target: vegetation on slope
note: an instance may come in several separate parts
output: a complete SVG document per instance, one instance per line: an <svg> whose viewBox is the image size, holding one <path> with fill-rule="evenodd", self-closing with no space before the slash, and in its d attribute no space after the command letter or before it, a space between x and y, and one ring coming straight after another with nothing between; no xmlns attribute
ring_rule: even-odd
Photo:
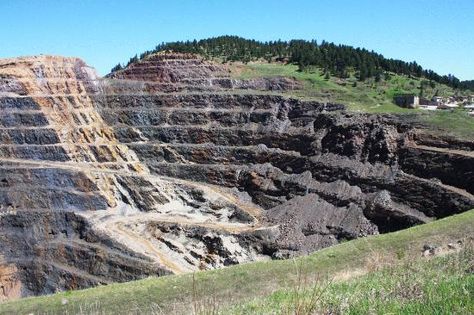
<svg viewBox="0 0 474 315"><path fill-rule="evenodd" d="M289 289L279 290L268 296L257 298L247 303L230 307L222 313L229 314L360 314L474 314L474 276L472 268L472 260L474 256L473 247L443 256L437 257L430 260L422 259L407 262L397 265L389 265L374 271L364 275L355 277L346 281L320 282L315 285L307 286L300 285ZM300 282L304 284L304 279Z"/></svg>
<svg viewBox="0 0 474 315"><path fill-rule="evenodd" d="M474 134L474 117L469 116L465 110L461 110L457 110L449 111L438 111L429 113L425 113L420 117L427 125L448 133L453 136L469 140L473 140Z"/></svg>
<svg viewBox="0 0 474 315"><path fill-rule="evenodd" d="M467 245L473 237L474 210L398 232L358 239L319 251L313 254L292 260L257 262L216 270L183 275L148 279L121 284L115 284L79 291L61 293L50 296L30 298L0 304L0 315L13 313L56 314L95 313L101 314L184 313L188 312L201 313L269 313L286 309L290 313L297 313L298 308L303 309L297 314L305 314L304 309L339 310L359 314L367 311L400 313L418 311L442 314L454 311L468 314L473 308L473 278L472 271L473 251ZM447 248L446 244L453 243L463 239L464 249L460 255L432 260L421 255L425 244L433 244ZM317 298L313 304L308 302L314 294ZM341 300L344 304L337 306ZM350 308L346 308L350 301Z"/></svg>
<svg viewBox="0 0 474 315"><path fill-rule="evenodd" d="M292 91L295 96L323 101L344 103L352 110L368 112L412 112L411 110L398 107L393 102L394 95L408 93L419 95L420 91L420 87L424 80L393 74L386 74L378 83L373 79L369 79L363 82L359 82L353 73L344 79L333 77L328 77L320 70L316 68L308 69L304 71L299 71L297 66L291 64L254 62L249 64L235 63L229 65L233 75L237 78L245 79L263 77L275 77L279 76L296 78L304 83L304 89ZM430 97L436 94L442 96L448 96L453 95L454 90L443 84L434 84L433 87L429 86L424 86L423 91L424 95Z"/></svg>
<svg viewBox="0 0 474 315"><path fill-rule="evenodd" d="M270 62L275 60L297 65L300 71L310 67L317 67L323 70L325 74L347 79L351 71L355 71L357 79L362 82L368 78L374 78L378 82L385 72L408 75L429 80L429 84L442 83L454 88L466 89L470 88L474 91L474 85L469 81L462 82L453 75L440 75L431 70L424 69L414 61L408 62L386 58L382 55L366 49L356 48L346 45L338 45L324 41L319 44L315 41L300 40L263 42L246 39L236 36L222 36L213 38L192 41L163 43L157 46L154 50L145 52L130 59L127 66L153 53L164 51L186 52L199 54L209 58L219 58L225 61L240 61L246 63L251 61L264 60ZM119 70L123 67L119 63L111 72Z"/></svg>

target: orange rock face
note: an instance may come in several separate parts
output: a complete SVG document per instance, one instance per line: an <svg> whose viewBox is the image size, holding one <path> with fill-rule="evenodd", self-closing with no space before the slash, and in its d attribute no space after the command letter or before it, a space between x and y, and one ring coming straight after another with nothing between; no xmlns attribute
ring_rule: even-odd
<svg viewBox="0 0 474 315"><path fill-rule="evenodd" d="M18 271L15 265L0 265L0 302L10 299L20 298L22 295L21 289L22 285L18 275Z"/></svg>

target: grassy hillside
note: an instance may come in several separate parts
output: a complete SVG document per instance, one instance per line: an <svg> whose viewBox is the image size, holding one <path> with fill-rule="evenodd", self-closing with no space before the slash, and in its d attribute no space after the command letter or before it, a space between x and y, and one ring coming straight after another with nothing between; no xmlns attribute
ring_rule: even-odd
<svg viewBox="0 0 474 315"><path fill-rule="evenodd" d="M233 63L229 65L232 72L235 77L245 79L260 77L271 77L280 76L293 77L304 82L304 89L300 91L295 91L294 94L301 97L318 99L324 101L340 102L348 105L351 110L356 110L372 112L408 112L411 110L400 108L393 103L393 96L397 94L408 93L419 94L420 90L421 78L411 78L406 76L393 74L386 76L382 75L381 79L378 83L373 79L368 79L362 82L358 81L353 73L349 78L343 79L335 77L325 78L321 70L316 68L312 70L304 71L298 71L298 66L290 64L253 62L247 64L237 63ZM443 84L435 83L433 88L429 86L424 87L424 96L431 98L437 91L439 96L452 96L455 92L453 89Z"/></svg>
<svg viewBox="0 0 474 315"><path fill-rule="evenodd" d="M321 281L317 285L303 286L297 286L293 288L280 290L268 296L261 298L257 298L247 303L230 307L224 310L225 314L329 314L474 314L474 275L472 271L472 260L474 253L472 247L443 256L436 257L429 260L421 259L400 264L386 266L367 274L344 281Z"/></svg>
<svg viewBox="0 0 474 315"><path fill-rule="evenodd" d="M404 114L409 113L420 113L420 120L435 129L441 129L456 136L471 139L474 135L474 118L468 116L466 111L458 110L453 113L446 111L429 112L425 111L401 108L393 103L393 96L399 94L412 94L419 95L421 82L427 80L395 74L383 75L378 83L374 78L359 82L353 73L346 79L333 77L325 78L321 70L316 69L300 72L297 65L277 63L252 62L247 64L237 63L230 63L229 67L234 77L244 79L263 77L274 77L278 76L293 77L303 82L304 89L290 92L292 96L308 99L346 104L349 110L363 112ZM440 96L451 96L457 94L469 94L471 91L460 91L443 84L434 83L434 87L425 83L423 95L429 99L436 94Z"/></svg>
<svg viewBox="0 0 474 315"><path fill-rule="evenodd" d="M0 304L0 314L90 314L197 313L228 313L267 314L281 311L291 314L305 314L304 309L332 310L338 306L351 305L349 309L344 308L339 310L360 314L370 311L386 313L407 313L418 311L428 314L435 313L446 314L453 310L461 314L469 314L473 308L473 276L472 263L474 256L470 244L474 235L474 209L468 212L398 232L354 240L322 250L310 255L291 260L257 262L216 270L183 275L148 279L121 284L115 284L79 291L61 293L50 296L23 299ZM463 250L459 253L433 259L422 257L423 245L428 244L436 245L448 254L447 243L454 243L463 240Z"/></svg>
<svg viewBox="0 0 474 315"><path fill-rule="evenodd" d="M453 135L470 140L474 140L474 117L469 116L466 111L462 110L456 110L452 112L448 111L438 111L434 113L424 113L420 117L422 121L428 125L441 130L441 131L449 133Z"/></svg>

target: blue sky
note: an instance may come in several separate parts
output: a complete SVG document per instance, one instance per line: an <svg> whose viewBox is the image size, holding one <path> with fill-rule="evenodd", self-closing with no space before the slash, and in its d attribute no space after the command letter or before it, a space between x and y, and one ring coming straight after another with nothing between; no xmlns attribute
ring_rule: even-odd
<svg viewBox="0 0 474 315"><path fill-rule="evenodd" d="M125 1L115 0L0 0L1 23L0 32L0 57L10 57L22 55L49 54L81 57L103 75L119 62L125 62L133 55L153 48L157 43L176 40L197 39L221 35L236 35L260 40L289 39L318 39L368 48L389 57L410 61L415 60L425 68L430 68L441 74L451 73L462 79L474 79L474 0L272 0L235 0L231 1L203 0L149 0Z"/></svg>

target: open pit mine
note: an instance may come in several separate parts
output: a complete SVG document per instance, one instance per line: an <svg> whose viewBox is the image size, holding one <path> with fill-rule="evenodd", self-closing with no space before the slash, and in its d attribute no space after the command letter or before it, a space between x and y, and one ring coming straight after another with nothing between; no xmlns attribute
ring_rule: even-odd
<svg viewBox="0 0 474 315"><path fill-rule="evenodd" d="M383 115L347 112L344 105L292 99L284 92L302 87L297 80L282 77L242 80L234 79L225 66L194 55L166 53L152 55L102 79L80 59L49 56L25 57L0 60L0 300L44 294L160 275L184 273L267 259L282 259L304 254L351 239L403 229L474 208L474 142L435 134L408 116Z"/></svg>

